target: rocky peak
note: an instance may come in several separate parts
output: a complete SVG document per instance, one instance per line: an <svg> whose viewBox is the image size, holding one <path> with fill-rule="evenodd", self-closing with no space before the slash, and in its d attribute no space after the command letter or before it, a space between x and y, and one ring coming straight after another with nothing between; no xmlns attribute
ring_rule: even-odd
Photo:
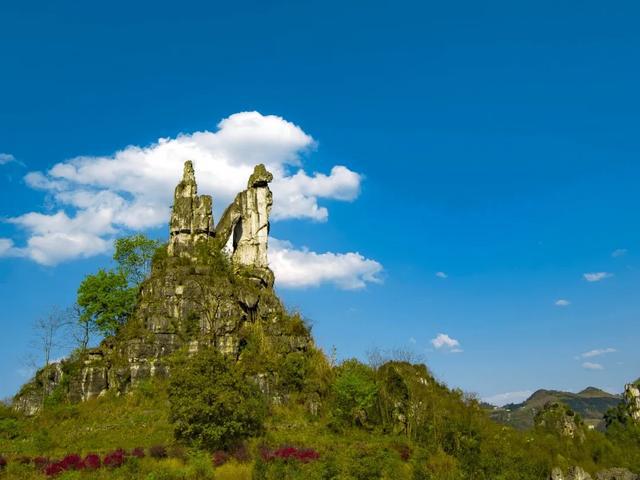
<svg viewBox="0 0 640 480"><path fill-rule="evenodd" d="M168 255L188 255L194 245L200 241L214 236L214 229L212 209L212 197L207 195L197 195L197 187L192 161L186 161L184 166L183 177L176 187L170 221L170 237L168 247Z"/></svg>
<svg viewBox="0 0 640 480"><path fill-rule="evenodd" d="M624 398L625 405L627 409L628 413L635 422L640 422L640 386L636 383L632 383L625 385Z"/></svg>

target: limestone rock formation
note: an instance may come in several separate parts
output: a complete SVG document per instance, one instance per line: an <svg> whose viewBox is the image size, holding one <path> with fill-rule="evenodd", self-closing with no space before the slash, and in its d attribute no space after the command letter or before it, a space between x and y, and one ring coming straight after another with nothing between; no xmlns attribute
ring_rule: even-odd
<svg viewBox="0 0 640 480"><path fill-rule="evenodd" d="M633 473L625 468L609 468L611 469L604 470L596 474L596 480L638 480L639 476Z"/></svg>
<svg viewBox="0 0 640 480"><path fill-rule="evenodd" d="M567 406L558 402L548 402L541 411L536 414L534 421L537 428L544 429L568 438L574 438L583 441L585 436L585 428L584 423L580 417L572 410Z"/></svg>
<svg viewBox="0 0 640 480"><path fill-rule="evenodd" d="M273 275L268 266L267 248L269 229L269 216L273 202L271 192L268 186L273 177L262 164L256 166L248 182L247 189L237 195L234 201L224 212L216 229L216 235L219 239L219 243L224 244L232 253L233 263L239 271L243 271L247 276L257 279L266 286L272 287L274 279Z"/></svg>
<svg viewBox="0 0 640 480"><path fill-rule="evenodd" d="M568 469L566 476L560 468L554 468L551 473L549 479L552 480L592 480L592 477L585 471L580 467L576 466Z"/></svg>
<svg viewBox="0 0 640 480"><path fill-rule="evenodd" d="M115 337L105 339L98 348L82 352L75 358L63 361L54 368L55 375L39 373L15 398L16 408L33 415L42 405L42 392L62 388L70 401L84 401L104 394L109 391L125 392L141 381L152 377L170 375L170 355L182 347L194 351L203 347L213 347L241 362L250 352L265 351L271 360L254 362L263 368L252 373L263 390L276 397L282 381L278 378L274 364L299 361L300 355L312 354L314 347L309 330L298 315L289 314L273 290L273 274L268 266L267 249L272 194L268 186L272 176L263 165L258 165L249 179L248 188L239 194L225 212L218 227L214 229L211 196L197 194L197 187L192 162L186 162L182 179L176 188L169 229L169 244L157 252L152 263L150 276L141 285L137 306L133 314ZM231 243L228 253L223 247Z"/></svg>
<svg viewBox="0 0 640 480"><path fill-rule="evenodd" d="M206 240L214 235L212 208L212 197L207 195L197 195L197 187L192 161L187 161L184 166L183 179L176 187L170 221L170 238L168 248L170 255L189 254L195 244L199 241Z"/></svg>
<svg viewBox="0 0 640 480"><path fill-rule="evenodd" d="M640 386L636 383L632 383L625 385L624 397L624 401L626 409L630 417L636 422L640 422Z"/></svg>

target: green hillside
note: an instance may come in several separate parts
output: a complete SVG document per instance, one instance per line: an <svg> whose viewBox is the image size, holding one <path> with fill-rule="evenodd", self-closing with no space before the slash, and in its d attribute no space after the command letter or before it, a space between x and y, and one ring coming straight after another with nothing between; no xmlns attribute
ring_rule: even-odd
<svg viewBox="0 0 640 480"><path fill-rule="evenodd" d="M615 395L593 387L588 387L577 393L541 389L535 392L524 402L516 404L508 404L500 408L491 408L490 415L493 420L524 430L532 428L534 424L534 416L548 403L560 402L568 406L575 412L581 415L586 424L598 429L604 429L604 414L610 409L618 405L622 399L620 395Z"/></svg>

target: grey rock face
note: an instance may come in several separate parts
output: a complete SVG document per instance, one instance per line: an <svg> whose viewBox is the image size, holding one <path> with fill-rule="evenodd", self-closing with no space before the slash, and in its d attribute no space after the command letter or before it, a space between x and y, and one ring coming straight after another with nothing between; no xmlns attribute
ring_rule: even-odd
<svg viewBox="0 0 640 480"><path fill-rule="evenodd" d="M624 401L628 412L634 421L640 422L640 387L634 383L625 385L624 397Z"/></svg>
<svg viewBox="0 0 640 480"><path fill-rule="evenodd" d="M214 235L212 208L212 198L207 195L197 195L197 187L192 162L188 161L184 164L183 180L176 186L170 222L170 238L168 249L170 255L188 254L192 246L199 241L208 239Z"/></svg>

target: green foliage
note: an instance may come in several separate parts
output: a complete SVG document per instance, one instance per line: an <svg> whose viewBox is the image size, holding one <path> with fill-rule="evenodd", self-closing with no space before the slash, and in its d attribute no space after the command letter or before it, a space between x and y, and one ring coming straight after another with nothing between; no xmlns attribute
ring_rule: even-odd
<svg viewBox="0 0 640 480"><path fill-rule="evenodd" d="M234 362L213 349L204 349L192 356L178 356L172 367L173 372L169 386L170 418L177 439L189 442L195 445L214 449L227 448L246 437L257 434L261 431L266 411L265 399L256 385L241 374Z"/></svg>
<svg viewBox="0 0 640 480"><path fill-rule="evenodd" d="M366 426L375 402L378 390L373 369L354 359L346 361L338 367L336 377L333 385L332 412L334 418L343 424L355 426Z"/></svg>
<svg viewBox="0 0 640 480"><path fill-rule="evenodd" d="M151 267L151 262L156 251L161 246L161 242L150 239L141 233L127 237L118 238L114 243L114 253L113 258L117 263L119 272L123 274L130 286L137 286L145 279L149 272Z"/></svg>
<svg viewBox="0 0 640 480"><path fill-rule="evenodd" d="M137 296L137 288L129 286L126 277L123 273L115 271L106 271L102 269L93 275L89 275L82 281L78 290L77 304L82 308L81 322L92 322L100 332L106 335L114 335L124 323L133 311Z"/></svg>
<svg viewBox="0 0 640 480"><path fill-rule="evenodd" d="M80 323L100 332L104 335L113 335L123 326L134 310L137 299L139 285L148 275L153 257L160 248L160 243L141 234L117 239L114 243L114 253L113 257L117 264L115 269L109 270L100 269L96 274L89 275L83 279L78 289L77 296L77 304L81 309L79 319Z"/></svg>

